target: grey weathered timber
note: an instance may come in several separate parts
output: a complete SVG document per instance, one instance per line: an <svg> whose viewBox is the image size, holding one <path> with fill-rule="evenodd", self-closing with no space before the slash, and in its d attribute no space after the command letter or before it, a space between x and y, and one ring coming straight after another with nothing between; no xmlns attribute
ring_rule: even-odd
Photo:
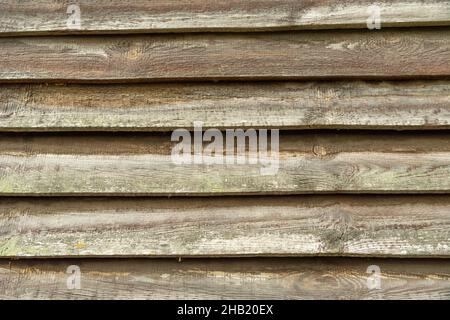
<svg viewBox="0 0 450 320"><path fill-rule="evenodd" d="M177 198L173 199L147 198L66 198L36 199L0 198L0 257L66 257L71 256L94 257L155 257L268 256L333 256L450 257L450 196L381 196L307 196L208 198Z"/></svg>
<svg viewBox="0 0 450 320"><path fill-rule="evenodd" d="M30 82L34 81L57 82L108 82L190 80L268 80L348 78L381 79L425 78L450 77L450 28L440 29L422 29L383 30L375 32L356 30L326 31L307 31L264 33L231 33L124 36L84 36L0 38L0 82Z"/></svg>
<svg viewBox="0 0 450 320"><path fill-rule="evenodd" d="M440 129L450 128L450 81L428 81L376 82L349 81L345 82L232 83L212 84L190 84L74 85L22 85L10 84L0 86L0 131L168 131L180 128L192 129L195 121L202 122L204 128L261 128L298 129Z"/></svg>
<svg viewBox="0 0 450 320"><path fill-rule="evenodd" d="M79 0L75 2L67 0L1 0L0 5L0 36L21 35L100 33L180 32L231 31L256 31L310 29L367 28L367 21L371 15L370 7L376 3L380 9L382 27L415 26L444 26L450 24L450 3L445 0L383 0L375 2L368 0L347 0L343 1L333 0L309 1L287 0L238 0L226 1L211 0L206 3L200 0L179 0L175 1L143 0L124 1L118 0ZM78 4L80 11L80 26L71 23L77 15L73 10L67 7L72 4Z"/></svg>
<svg viewBox="0 0 450 320"><path fill-rule="evenodd" d="M441 299L445 300L450 299L450 260L386 259L233 259L181 260L147 259L131 260L125 259L79 260L28 260L16 261L0 260L0 298L5 299ZM68 277L67 268L71 266L79 266L81 273L81 288L73 290L67 288ZM381 273L381 289L369 289L368 285L370 266L379 266Z"/></svg>
<svg viewBox="0 0 450 320"><path fill-rule="evenodd" d="M294 133L281 135L279 150L274 149L274 153L265 155L248 151L242 164L225 162L237 155L234 151L226 153L220 164L210 164L215 157L206 157L199 163L176 164L171 155L175 143L168 134L96 134L4 134L0 136L0 195L7 195L210 195L257 194L346 193L446 193L450 191L450 140L447 133L426 131L420 134L387 132L377 134L352 132L328 133Z"/></svg>

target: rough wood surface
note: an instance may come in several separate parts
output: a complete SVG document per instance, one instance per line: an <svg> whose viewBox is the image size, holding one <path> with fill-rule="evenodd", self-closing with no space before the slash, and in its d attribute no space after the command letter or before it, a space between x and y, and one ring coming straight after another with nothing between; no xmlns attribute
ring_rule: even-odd
<svg viewBox="0 0 450 320"><path fill-rule="evenodd" d="M176 142L170 142L170 135L141 133L127 134L61 134L4 134L0 136L0 195L215 195L238 194L286 194L324 192L339 193L405 193L450 192L450 141L448 133L427 131L420 134L387 132L376 134L343 131L339 133L317 132L281 134L278 155L261 156L248 150L244 164L177 164L172 161L171 152ZM263 168L272 168L271 174L263 175ZM230 152L225 158L237 154ZM259 163L249 164L250 159Z"/></svg>
<svg viewBox="0 0 450 320"><path fill-rule="evenodd" d="M141 257L258 256L295 256L318 255L359 256L424 257L450 257L450 197L446 196L288 196L284 197L190 198L163 199L155 198L96 199L84 198L26 199L0 199L0 257L64 257L73 256L96 257L121 257L137 256Z"/></svg>
<svg viewBox="0 0 450 320"><path fill-rule="evenodd" d="M450 77L450 29L440 29L382 30L378 32L352 30L346 31L319 31L277 32L273 33L160 35L132 36L98 36L30 37L0 38L0 81L96 82L192 80L224 80L237 79L242 80L352 78L415 78Z"/></svg>
<svg viewBox="0 0 450 320"><path fill-rule="evenodd" d="M292 129L336 128L393 129L437 129L450 128L450 81L371 82L350 81L352 82L263 83L179 84L93 85L71 85L67 86L41 85L4 85L0 87L0 130L11 131L167 131L179 128L192 129L194 121L202 122L204 128L269 128Z"/></svg>
<svg viewBox="0 0 450 320"><path fill-rule="evenodd" d="M376 3L380 8L382 27L401 26L441 26L450 24L450 3L445 0L383 0L375 2L368 0L317 0L300 1L296 0L243 0L213 1L188 0L166 1L152 0L148 1L92 0L63 1L55 0L0 0L0 35L9 35L26 34L31 35L73 33L191 32L222 31L277 30L355 28L367 28L367 21L370 15L369 8ZM75 3L80 7L81 26L66 25L70 16L67 12L68 6Z"/></svg>
<svg viewBox="0 0 450 320"><path fill-rule="evenodd" d="M72 260L0 261L0 298L5 299L446 299L450 299L450 260L366 259L231 259L183 260L179 263L175 260L148 259L130 260ZM80 266L81 275L81 289L67 289L68 276L66 269L72 265ZM381 289L369 289L368 282L371 274L366 272L370 266L379 266L381 273Z"/></svg>

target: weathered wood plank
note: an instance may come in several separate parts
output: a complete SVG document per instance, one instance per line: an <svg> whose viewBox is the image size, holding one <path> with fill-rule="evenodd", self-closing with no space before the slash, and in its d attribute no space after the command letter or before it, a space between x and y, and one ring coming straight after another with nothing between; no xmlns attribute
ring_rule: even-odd
<svg viewBox="0 0 450 320"><path fill-rule="evenodd" d="M108 0L79 0L75 2L80 10L80 26L66 24L70 16L67 12L68 6L75 3L68 0L23 0L19 2L15 0L0 0L0 35L31 35L71 33L113 33L227 31L288 30L305 29L367 28L367 21L370 15L369 9L375 2L368 0L350 0L340 1L334 0L308 1L286 0L255 0L209 1L207 5L201 0L182 0L161 2L156 0L148 1L138 0L130 1ZM429 0L425 2L416 0L382 0L375 3L380 7L382 27L403 26L435 26L450 25L450 3L445 0Z"/></svg>
<svg viewBox="0 0 450 320"><path fill-rule="evenodd" d="M421 132L421 134L386 132L375 135L368 133L294 133L281 135L279 150L271 155L262 155L250 150L241 164L227 162L237 155L229 151L218 164L211 164L211 160L219 158L210 156L203 159L198 163L177 164L170 155L176 142L171 142L168 134L66 134L53 135L49 134L3 134L0 138L0 195L217 195L240 194L291 194L316 192L349 193L415 193L450 192L450 140L447 132Z"/></svg>
<svg viewBox="0 0 450 320"><path fill-rule="evenodd" d="M203 122L203 128L260 128L305 129L329 128L336 129L437 129L450 128L450 81L429 81L393 82L354 82L268 83L179 84L91 85L50 86L46 85L4 85L0 87L0 131L67 131L72 130L91 131L168 131L179 128L192 129L195 121Z"/></svg>
<svg viewBox="0 0 450 320"><path fill-rule="evenodd" d="M224 80L237 79L242 80L352 78L413 78L450 77L450 28L443 29L407 30L383 30L379 32L361 31L332 31L226 34L153 35L141 36L37 37L0 38L0 81L97 82L193 80Z"/></svg>
<svg viewBox="0 0 450 320"><path fill-rule="evenodd" d="M179 263L175 260L153 259L123 260L96 259L82 260L44 260L0 261L0 298L5 299L450 299L450 260L366 259L289 259L233 259L183 260ZM65 272L70 265L80 266L81 275L81 289L67 289L67 280L70 275ZM379 266L381 274L380 290L368 286L368 277L372 275L367 272L369 266Z"/></svg>
<svg viewBox="0 0 450 320"><path fill-rule="evenodd" d="M0 257L65 257L69 256L98 257L157 257L266 256L305 256L312 255L418 257L450 257L450 196L288 196L284 197L190 198L163 199L155 198L117 198L93 199L89 198L23 199L0 199Z"/></svg>

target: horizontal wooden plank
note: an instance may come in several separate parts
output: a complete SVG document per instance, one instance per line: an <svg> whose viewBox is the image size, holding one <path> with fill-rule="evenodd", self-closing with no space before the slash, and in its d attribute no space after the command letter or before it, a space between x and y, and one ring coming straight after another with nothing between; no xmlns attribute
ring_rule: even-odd
<svg viewBox="0 0 450 320"><path fill-rule="evenodd" d="M192 129L195 121L202 122L204 128L228 128L333 129L439 129L450 128L450 81L424 81L390 82L363 82L359 81L343 82L276 83L168 84L102 85L17 85L9 84L0 86L0 130L8 131L168 131L179 128Z"/></svg>
<svg viewBox="0 0 450 320"><path fill-rule="evenodd" d="M0 199L0 256L16 258L23 257L124 257L153 257L270 256L335 256L450 257L450 196L381 196L294 196L280 197L192 198L161 199L157 198L115 198L93 199L89 198L23 199Z"/></svg>
<svg viewBox="0 0 450 320"><path fill-rule="evenodd" d="M352 30L344 31L309 31L265 33L225 34L152 35L140 36L34 37L0 38L0 81L100 82L191 80L224 80L237 79L241 80L355 78L415 78L450 77L450 29L403 30L384 30L377 32Z"/></svg>
<svg viewBox="0 0 450 320"><path fill-rule="evenodd" d="M262 299L450 299L450 260L366 259L289 259L233 259L183 260L179 263L175 260L154 259L124 260L96 259L82 260L44 260L0 261L0 298L5 299ZM65 272L69 266L78 266L81 272L80 289L67 289L69 275ZM370 266L379 266L381 273L379 289L374 288L370 276L375 277L367 271Z"/></svg>
<svg viewBox="0 0 450 320"><path fill-rule="evenodd" d="M250 194L296 194L317 192L336 193L413 193L450 192L450 141L448 132L425 131L419 134L410 133L382 132L376 135L369 132L342 132L338 133L322 132L285 133L280 136L279 148L274 147L273 154L258 153L251 149L246 154L240 153L242 163L236 163L236 150L214 156L196 158L201 162L180 164L171 155L176 143L172 142L169 134L151 134L145 133L121 134L1 134L0 139L0 195L211 195ZM212 164L213 159L221 163Z"/></svg>
<svg viewBox="0 0 450 320"><path fill-rule="evenodd" d="M17 2L16 0L1 0L0 5L0 35L32 35L74 33L126 33L159 32L240 31L351 28L367 28L367 21L371 13L370 8L375 2L368 0L349 0L341 1L333 0L311 1L281 0L254 0L208 1L207 5L201 0L156 1L83 0L78 0L74 3L79 6L80 16L80 26L66 23L73 20L67 12L73 1L49 0L29 0ZM416 0L382 0L376 2L380 9L381 27L404 26L435 26L450 25L450 3L444 0L429 0L425 2Z"/></svg>

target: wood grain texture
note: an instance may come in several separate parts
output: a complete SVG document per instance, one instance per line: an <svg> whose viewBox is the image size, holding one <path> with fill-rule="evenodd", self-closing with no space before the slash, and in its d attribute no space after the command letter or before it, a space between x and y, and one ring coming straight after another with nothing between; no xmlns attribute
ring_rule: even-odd
<svg viewBox="0 0 450 320"><path fill-rule="evenodd" d="M171 152L176 142L171 142L169 134L61 134L3 134L0 138L0 195L211 195L256 194L347 193L423 193L438 192L445 193L450 190L450 140L447 132L422 132L422 134L386 132L375 135L371 133L343 133L316 132L281 134L279 152L265 157L248 150L244 164L205 164L177 164L172 160ZM224 158L236 156L236 152L228 152ZM256 164L250 164L250 160L256 160ZM205 159L210 160L218 158L210 157Z"/></svg>
<svg viewBox="0 0 450 320"><path fill-rule="evenodd" d="M102 199L80 198L32 199L0 198L0 256L13 258L28 257L131 257L167 257L256 256L337 256L450 257L450 196L381 196L298 196L276 197L245 197L210 199L204 198L151 199L147 198L106 198Z"/></svg>
<svg viewBox="0 0 450 320"><path fill-rule="evenodd" d="M0 261L0 298L5 299L252 299L437 299L450 300L450 260L366 259L289 259L232 259L184 260L180 261L159 259L121 260L96 259L82 260L48 260ZM79 265L81 272L81 289L67 290L67 280L70 275L65 272L70 265ZM381 270L381 288L369 290L367 285L368 277L367 268L372 265L378 265Z"/></svg>
<svg viewBox="0 0 450 320"><path fill-rule="evenodd" d="M450 129L450 81L426 81L384 82L363 82L359 81L343 82L273 83L171 84L99 85L6 85L0 86L0 130L7 131L169 131L179 128L192 129L195 121L203 122L203 128L241 128L326 129Z"/></svg>
<svg viewBox="0 0 450 320"><path fill-rule="evenodd" d="M362 31L320 31L229 34L148 35L144 36L32 37L0 38L0 81L24 82L35 81L58 82L106 82L190 80L264 80L360 78L368 79L389 78L413 78L450 77L450 29L446 29L404 30L383 30L378 32Z"/></svg>
<svg viewBox="0 0 450 320"><path fill-rule="evenodd" d="M159 1L157 0L143 1L98 0L94 1L84 0L71 1L67 0L23 0L19 2L15 0L0 0L0 35L32 35L74 33L131 33L150 32L251 31L308 29L367 28L367 20L371 14L367 10L374 2L369 0L347 0L343 1L331 0L309 0L305 1L289 0L239 0L223 1L215 0L206 2L198 0ZM411 0L383 0L375 2L381 9L381 17L382 27L403 26L435 26L450 25L450 3L445 0L429 0L425 1ZM74 3L79 5L81 13L81 25L77 27L66 24L70 16L67 12L68 6Z"/></svg>

